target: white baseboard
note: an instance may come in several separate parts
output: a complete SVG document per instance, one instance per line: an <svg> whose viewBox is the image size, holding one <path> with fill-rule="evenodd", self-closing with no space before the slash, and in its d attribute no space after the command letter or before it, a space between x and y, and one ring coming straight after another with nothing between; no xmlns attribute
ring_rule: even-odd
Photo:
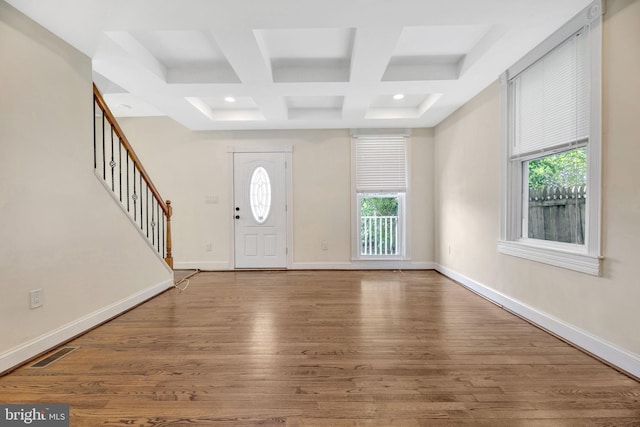
<svg viewBox="0 0 640 427"><path fill-rule="evenodd" d="M360 270L375 269L396 270L400 269L407 270L434 270L436 264L432 262L417 262L398 260L361 260L363 261L343 262L293 262L289 269L298 270ZM174 269L179 270L191 270L198 269L204 271L223 271L234 270L233 266L226 262L181 261L183 262L174 261Z"/></svg>
<svg viewBox="0 0 640 427"><path fill-rule="evenodd" d="M196 261L174 261L174 270L193 270L214 271L218 271L220 270L225 271L233 269L228 262L218 262Z"/></svg>
<svg viewBox="0 0 640 427"><path fill-rule="evenodd" d="M436 264L431 262L417 262L398 260L385 260L381 261L375 260L361 260L350 262L294 262L290 269L301 270L377 270L431 270L435 269Z"/></svg>
<svg viewBox="0 0 640 427"><path fill-rule="evenodd" d="M68 340L87 331L116 316L155 296L173 286L173 279L169 279L145 289L124 299L80 318L0 354L0 373L10 370L45 352L58 346Z"/></svg>
<svg viewBox="0 0 640 427"><path fill-rule="evenodd" d="M588 332L525 304L444 266L436 264L436 270L482 296L498 304L508 310L522 317L596 356L616 367L640 379L640 355L634 354Z"/></svg>

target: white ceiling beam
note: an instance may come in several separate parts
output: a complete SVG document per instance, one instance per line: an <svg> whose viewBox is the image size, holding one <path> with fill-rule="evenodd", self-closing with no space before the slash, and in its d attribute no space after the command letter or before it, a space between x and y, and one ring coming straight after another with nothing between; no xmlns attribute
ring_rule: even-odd
<svg viewBox="0 0 640 427"><path fill-rule="evenodd" d="M203 0L118 1L117 11L102 0L5 0L91 58L94 70L131 94L126 102L134 105L137 99L146 112L150 106L194 130L218 129L343 128L392 126L409 127L427 127L435 125L496 79L501 73L588 4L592 0L547 0L506 2L502 0L406 0L359 2L339 0L288 0L215 2ZM204 31L214 39L218 48L210 52L187 42L172 63L154 56L156 44L148 45L138 35L143 34L154 40L198 38ZM367 119L376 109L387 108L380 100L397 93L431 96L419 105L411 105L413 118ZM237 107L222 105L205 114L184 98L221 99L227 96L252 97L256 105L239 112ZM342 104L302 109L288 98L304 96L325 99L331 97L342 99ZM491 29L483 36L469 28ZM448 62L438 61L437 56L455 58ZM411 33L431 36L406 37ZM113 101L124 103L124 96ZM437 93L443 96L435 102Z"/></svg>
<svg viewBox="0 0 640 427"><path fill-rule="evenodd" d="M380 83L402 32L402 27L363 27L357 28L352 51L350 69L350 83ZM360 120L365 118L370 107L375 99L376 95L365 90L358 93L345 96L342 111L342 117L346 120Z"/></svg>
<svg viewBox="0 0 640 427"><path fill-rule="evenodd" d="M230 30L214 31L212 34L215 39L218 46L226 57L229 63L243 83L260 82L272 82L273 78L270 60L264 43L256 34L253 30L243 29L228 29Z"/></svg>
<svg viewBox="0 0 640 427"><path fill-rule="evenodd" d="M284 97L274 96L253 96L254 101L260 109L266 120L279 120L286 121L289 117L287 104Z"/></svg>
<svg viewBox="0 0 640 427"><path fill-rule="evenodd" d="M375 99L375 94L369 95L364 94L362 95L357 95L345 96L342 108L342 118L345 120L357 120L364 119L367 115L369 109Z"/></svg>
<svg viewBox="0 0 640 427"><path fill-rule="evenodd" d="M483 36L477 44L473 47L471 51L466 54L460 62L458 66L458 76L462 76L475 64L484 57L487 52L495 46L496 42L500 40L507 32L508 28L503 25L493 25L487 34Z"/></svg>
<svg viewBox="0 0 640 427"><path fill-rule="evenodd" d="M131 58L133 58L143 66L166 83L167 75L167 68L140 43L131 33L124 31L109 31L104 33L129 54Z"/></svg>
<svg viewBox="0 0 640 427"><path fill-rule="evenodd" d="M361 28L357 28L353 47L351 61L350 82L379 82L382 78L402 32L403 27L365 27Z"/></svg>

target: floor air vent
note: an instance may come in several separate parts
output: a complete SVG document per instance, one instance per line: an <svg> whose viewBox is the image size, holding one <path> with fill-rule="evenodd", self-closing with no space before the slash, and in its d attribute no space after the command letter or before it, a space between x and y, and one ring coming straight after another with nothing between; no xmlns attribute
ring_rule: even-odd
<svg viewBox="0 0 640 427"><path fill-rule="evenodd" d="M76 350L79 347L64 347L59 350L43 359L30 366L30 368L43 368L48 366L70 353Z"/></svg>

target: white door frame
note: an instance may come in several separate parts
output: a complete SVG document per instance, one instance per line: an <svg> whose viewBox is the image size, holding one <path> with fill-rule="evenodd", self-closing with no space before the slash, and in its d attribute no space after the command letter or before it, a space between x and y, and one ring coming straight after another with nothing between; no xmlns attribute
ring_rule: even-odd
<svg viewBox="0 0 640 427"><path fill-rule="evenodd" d="M235 270L235 232L234 192L235 181L234 164L234 153L285 153L286 207L286 239L287 241L286 268L291 270L293 263L293 208L292 185L293 181L292 174L292 156L293 146L290 144L273 144L265 143L264 145L242 146L231 146L227 148L229 177L229 198L228 203L229 209L228 216L230 223L228 241L229 239L229 270Z"/></svg>

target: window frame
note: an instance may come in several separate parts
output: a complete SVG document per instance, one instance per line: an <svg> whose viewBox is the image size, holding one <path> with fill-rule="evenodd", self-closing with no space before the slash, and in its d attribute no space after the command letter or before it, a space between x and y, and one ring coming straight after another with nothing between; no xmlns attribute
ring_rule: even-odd
<svg viewBox="0 0 640 427"><path fill-rule="evenodd" d="M405 261L411 259L410 248L411 223L410 206L411 176L410 165L410 129L351 129L351 136L351 227L351 232L352 261ZM404 139L405 157L405 166L406 184L404 189L391 190L387 189L376 190L370 189L359 191L356 184L356 164L357 152L356 148L358 138L400 138ZM393 194L398 196L398 223L399 245L400 249L398 254L390 255L361 255L360 247L361 231L360 233L361 221L360 200L362 194Z"/></svg>
<svg viewBox="0 0 640 427"><path fill-rule="evenodd" d="M600 275L601 245L601 175L602 47L602 2L598 0L592 3L508 70L500 76L502 115L502 174L500 236L498 243L498 252L593 275ZM585 244L576 244L528 238L526 229L523 232L524 198L525 194L523 169L526 162L551 154L554 150L546 150L536 154L512 159L511 154L515 118L513 114L514 103L513 94L510 88L510 81L531 65L553 50L582 28L586 29L588 40L589 63L588 67L590 88L589 95L589 136L587 144L587 198L586 203ZM566 147L554 151L566 151ZM571 148L577 147L581 144L575 144Z"/></svg>
<svg viewBox="0 0 640 427"><path fill-rule="evenodd" d="M392 259L396 260L403 259L406 251L406 244L405 246L406 236L405 230L406 222L405 208L406 200L406 192L391 191L381 191L377 192L367 191L356 192L357 207L357 211L356 215L357 219L356 232L357 235L354 243L357 253L357 259L378 259L383 260ZM377 197L395 197L398 199L397 226L397 234L399 243L398 248L398 254L369 255L361 253L362 224L361 201L363 197Z"/></svg>

